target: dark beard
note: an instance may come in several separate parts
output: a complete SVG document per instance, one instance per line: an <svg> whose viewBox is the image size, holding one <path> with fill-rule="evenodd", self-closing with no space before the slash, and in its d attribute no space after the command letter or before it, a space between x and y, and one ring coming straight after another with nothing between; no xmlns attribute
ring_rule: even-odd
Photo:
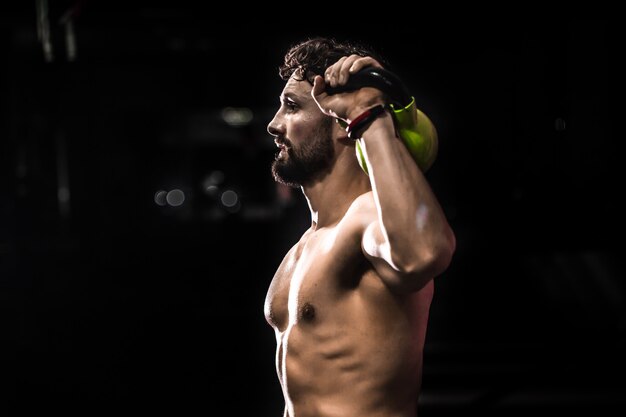
<svg viewBox="0 0 626 417"><path fill-rule="evenodd" d="M313 140L309 143L305 143L298 148L290 147L286 151L288 155L286 158L274 160L272 164L272 173L275 180L289 186L296 188L310 183L324 175L328 170L332 162L334 155L334 149L331 136L332 120L328 118L329 123L324 122L312 135Z"/></svg>

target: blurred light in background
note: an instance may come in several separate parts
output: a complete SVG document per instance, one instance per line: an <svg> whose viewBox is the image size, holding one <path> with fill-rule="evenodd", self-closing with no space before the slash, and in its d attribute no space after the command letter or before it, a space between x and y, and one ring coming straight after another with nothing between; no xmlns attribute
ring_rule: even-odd
<svg viewBox="0 0 626 417"><path fill-rule="evenodd" d="M168 205L174 207L180 206L184 203L185 199L185 194L182 190L178 189L173 189L169 191L161 190L157 191L154 196L154 202L159 206L164 206Z"/></svg>
<svg viewBox="0 0 626 417"><path fill-rule="evenodd" d="M221 198L221 202L228 210L232 212L234 211L238 211L240 207L240 200L238 195L235 191L231 190L227 190L222 193Z"/></svg>
<svg viewBox="0 0 626 417"><path fill-rule="evenodd" d="M154 198L155 203L159 206L164 206L167 204L166 199L167 192L163 190L160 190L156 192Z"/></svg>
<svg viewBox="0 0 626 417"><path fill-rule="evenodd" d="M175 207L179 206L183 204L185 200L185 195L183 191L179 189L174 189L170 191L169 191L166 196L166 200L169 205Z"/></svg>
<svg viewBox="0 0 626 417"><path fill-rule="evenodd" d="M229 125L234 127L238 127L248 125L252 121L253 117L253 113L251 109L247 108L241 108L227 107L222 110L221 115L224 121Z"/></svg>
<svg viewBox="0 0 626 417"><path fill-rule="evenodd" d="M218 170L215 170L210 173L203 181L202 187L206 193L212 195L217 190L219 185L224 181L225 176L223 172Z"/></svg>
<svg viewBox="0 0 626 417"><path fill-rule="evenodd" d="M70 202L70 191L68 187L63 187L63 186L58 188L57 195L59 203L65 204Z"/></svg>

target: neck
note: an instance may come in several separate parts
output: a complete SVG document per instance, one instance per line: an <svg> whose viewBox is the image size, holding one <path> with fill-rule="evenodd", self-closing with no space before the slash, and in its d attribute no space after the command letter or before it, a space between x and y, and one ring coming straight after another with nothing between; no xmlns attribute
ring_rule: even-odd
<svg viewBox="0 0 626 417"><path fill-rule="evenodd" d="M361 169L353 152L343 152L338 156L330 170L324 177L301 187L307 200L311 213L312 224L311 228L315 230L323 227L327 227L339 222L355 199L360 195L371 190L369 178Z"/></svg>

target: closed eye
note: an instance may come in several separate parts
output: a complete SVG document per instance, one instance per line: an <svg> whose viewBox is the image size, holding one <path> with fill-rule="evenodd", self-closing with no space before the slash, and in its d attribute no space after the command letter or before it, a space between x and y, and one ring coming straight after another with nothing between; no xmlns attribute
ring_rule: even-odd
<svg viewBox="0 0 626 417"><path fill-rule="evenodd" d="M283 95L285 96L281 96L281 102L282 106L286 108L289 112L295 111L298 107L297 103L288 95Z"/></svg>

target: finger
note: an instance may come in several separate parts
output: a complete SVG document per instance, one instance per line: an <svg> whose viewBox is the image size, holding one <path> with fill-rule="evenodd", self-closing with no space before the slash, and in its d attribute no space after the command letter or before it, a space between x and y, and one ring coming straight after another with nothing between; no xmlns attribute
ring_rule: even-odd
<svg viewBox="0 0 626 417"><path fill-rule="evenodd" d="M342 64L347 58L347 56L343 56L345 57L340 58L337 62L327 68L325 72L325 77L326 81L329 85L333 87L337 86L338 79Z"/></svg>
<svg viewBox="0 0 626 417"><path fill-rule="evenodd" d="M339 72L338 83L340 85L344 85L347 81L349 77L350 73L350 69L354 64L358 60L364 58L358 55L354 54L351 55L341 62L341 67Z"/></svg>
<svg viewBox="0 0 626 417"><path fill-rule="evenodd" d="M378 61L371 57L362 57L354 61L353 61L349 69L349 73L355 73L368 66L379 67L377 68L382 68L382 65Z"/></svg>

